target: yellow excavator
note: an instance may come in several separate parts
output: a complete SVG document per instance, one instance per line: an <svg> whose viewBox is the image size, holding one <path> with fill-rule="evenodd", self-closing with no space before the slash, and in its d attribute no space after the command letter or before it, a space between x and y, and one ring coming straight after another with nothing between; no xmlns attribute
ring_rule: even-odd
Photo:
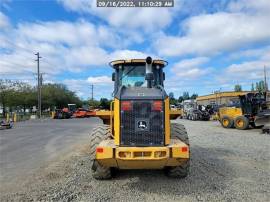
<svg viewBox="0 0 270 202"><path fill-rule="evenodd" d="M114 99L111 105L110 111L99 111L95 114L102 119L104 124L94 129L91 134L90 151L90 155L92 163L92 174L95 179L108 179L112 177L112 171L120 169L163 169L168 176L182 178L187 176L189 172L190 162L190 152L188 135L185 128L182 124L175 123L171 123L170 119L176 119L180 114L170 110L169 98L164 89L165 74L163 70L168 62L161 60L153 60L150 56L145 59L137 59L112 61L110 65L113 69L112 79L114 82Z"/></svg>

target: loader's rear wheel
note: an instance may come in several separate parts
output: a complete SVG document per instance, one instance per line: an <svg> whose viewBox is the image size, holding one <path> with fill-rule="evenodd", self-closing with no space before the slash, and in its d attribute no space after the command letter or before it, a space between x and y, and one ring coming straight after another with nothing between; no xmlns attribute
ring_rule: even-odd
<svg viewBox="0 0 270 202"><path fill-rule="evenodd" d="M165 170L166 175L170 177L181 178L183 178L187 176L189 172L190 166L190 161L188 158L187 161L182 164L182 165L174 167L166 167ZM189 145L189 140L187 132L183 124L173 123L171 125L171 138L177 138L186 144Z"/></svg>
<svg viewBox="0 0 270 202"><path fill-rule="evenodd" d="M99 144L103 140L111 138L110 134L110 130L109 126L104 125L100 125L102 126L99 126L92 131L90 138L90 156L92 164L92 174L95 179L110 179L112 176L111 172L111 168L103 166L95 159L96 155L96 148Z"/></svg>
<svg viewBox="0 0 270 202"><path fill-rule="evenodd" d="M221 119L221 123L224 128L232 128L234 124L233 120L231 119L227 116L223 116Z"/></svg>
<svg viewBox="0 0 270 202"><path fill-rule="evenodd" d="M249 122L248 118L247 118L244 116L239 116L235 118L234 123L235 127L240 130L244 130L248 128L249 126Z"/></svg>

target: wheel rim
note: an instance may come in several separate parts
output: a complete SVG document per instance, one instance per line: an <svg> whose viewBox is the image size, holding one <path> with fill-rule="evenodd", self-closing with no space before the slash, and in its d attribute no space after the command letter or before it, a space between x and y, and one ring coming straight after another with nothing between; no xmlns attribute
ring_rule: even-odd
<svg viewBox="0 0 270 202"><path fill-rule="evenodd" d="M242 120L237 120L237 123L236 123L238 127L243 127L244 125L244 121Z"/></svg>
<svg viewBox="0 0 270 202"><path fill-rule="evenodd" d="M224 126L228 126L229 124L229 120L225 119L222 121L222 122Z"/></svg>

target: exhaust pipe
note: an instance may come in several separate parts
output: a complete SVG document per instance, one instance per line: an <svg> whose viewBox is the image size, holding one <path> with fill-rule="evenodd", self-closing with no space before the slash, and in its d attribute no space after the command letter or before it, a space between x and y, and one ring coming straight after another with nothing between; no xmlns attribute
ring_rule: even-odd
<svg viewBox="0 0 270 202"><path fill-rule="evenodd" d="M152 88L152 82L154 79L154 77L152 69L152 59L149 55L146 59L146 72L145 79L147 82L147 88Z"/></svg>

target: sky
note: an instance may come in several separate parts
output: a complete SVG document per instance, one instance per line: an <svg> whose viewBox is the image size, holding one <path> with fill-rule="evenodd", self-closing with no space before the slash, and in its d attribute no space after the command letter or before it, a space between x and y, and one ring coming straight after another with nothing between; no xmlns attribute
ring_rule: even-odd
<svg viewBox="0 0 270 202"><path fill-rule="evenodd" d="M150 55L155 59L164 59L170 63L165 69L166 76L165 87L168 93L173 92L175 97L179 97L185 91L202 95L208 94L218 90L225 91L233 90L235 84L240 84L244 90L251 90L251 84L263 80L263 69L265 65L270 77L270 0L175 0L174 8L96 8L96 0L0 0L0 78L26 82L36 86L36 52L40 52L40 67L45 83L63 83L81 98L86 99L91 96L91 84L94 84L94 98L99 99L103 97L111 98L113 84L111 80L112 68L107 65L110 61L118 59L145 58Z"/></svg>

